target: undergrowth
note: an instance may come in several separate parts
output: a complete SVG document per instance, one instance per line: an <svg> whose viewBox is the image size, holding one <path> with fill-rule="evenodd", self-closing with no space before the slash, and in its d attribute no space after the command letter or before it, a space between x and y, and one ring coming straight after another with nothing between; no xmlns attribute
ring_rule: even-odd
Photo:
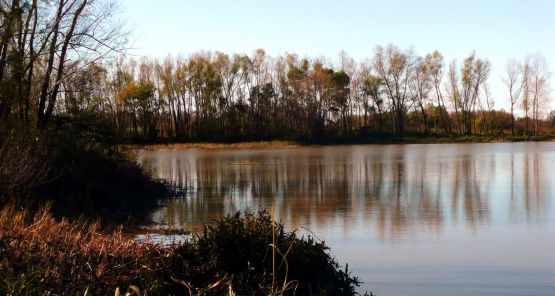
<svg viewBox="0 0 555 296"><path fill-rule="evenodd" d="M23 128L11 128L0 133L0 206L8 204L24 207L32 212L48 203L56 216L76 218L80 216L91 218L102 218L106 221L124 222L131 218L140 219L156 205L157 199L167 193L168 187L160 181L152 178L150 174L135 161L133 155L118 148L112 125L84 115L80 117L58 117L48 126L41 130Z"/></svg>
<svg viewBox="0 0 555 296"><path fill-rule="evenodd" d="M46 209L39 210L32 218L27 213L8 207L0 212L0 279L0 295L86 295L112 295L117 287L121 286L126 288L135 285L140 286L143 291L154 291L163 286L163 280L159 279L164 263L162 259L170 254L170 250L154 244L137 242L118 231L106 234L101 232L99 223L71 223L64 219L56 221Z"/></svg>
<svg viewBox="0 0 555 296"><path fill-rule="evenodd" d="M360 283L346 268L342 269L331 255L325 243L308 236L298 236L296 231L287 232L282 224L273 222L272 218L267 212L237 214L226 217L207 227L193 239L178 246L167 246L146 242L138 242L119 231L104 233L98 223L70 222L64 219L56 220L47 209L41 209L32 217L25 212L8 206L0 212L0 295L115 295L200 295L356 295L355 289Z"/></svg>

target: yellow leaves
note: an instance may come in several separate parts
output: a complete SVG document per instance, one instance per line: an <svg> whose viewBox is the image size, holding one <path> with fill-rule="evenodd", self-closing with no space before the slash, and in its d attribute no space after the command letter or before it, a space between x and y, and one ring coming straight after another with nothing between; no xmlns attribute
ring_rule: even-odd
<svg viewBox="0 0 555 296"><path fill-rule="evenodd" d="M117 102L121 104L130 103L140 103L151 98L154 94L155 88L153 84L148 82L141 82L137 83L135 82L131 82L121 89L116 96Z"/></svg>
<svg viewBox="0 0 555 296"><path fill-rule="evenodd" d="M116 96L117 102L121 104L122 103L124 103L132 97L134 92L134 83L131 83L126 86L119 91Z"/></svg>

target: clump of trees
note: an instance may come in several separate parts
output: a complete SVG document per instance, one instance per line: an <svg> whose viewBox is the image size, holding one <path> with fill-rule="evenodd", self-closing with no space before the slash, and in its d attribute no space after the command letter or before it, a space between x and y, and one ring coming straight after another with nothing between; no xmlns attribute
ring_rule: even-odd
<svg viewBox="0 0 555 296"><path fill-rule="evenodd" d="M87 84L100 76L93 70L104 71L103 67L94 68L96 64L102 63L107 56L123 49L126 34L116 22L114 16L117 10L115 3L109 0L64 0L50 1L28 0L1 0L0 8L0 119L5 126L17 121L29 125L34 124L40 127L45 127L55 114L64 114L62 109L73 99L89 100L97 98L95 94L87 92ZM78 88L70 88L71 82L78 83L86 83Z"/></svg>
<svg viewBox="0 0 555 296"><path fill-rule="evenodd" d="M106 104L109 90L98 87L105 78L109 57L122 50L125 43L125 33L115 21L116 5L110 0L0 0L0 208L8 204L33 210L46 203L52 203L52 211L60 216L78 216L83 214L94 217L109 217L115 220L126 220L131 213L136 211L137 216L145 215L148 207L153 205L157 196L167 193L166 188L155 180L136 163L117 148L117 134L112 124L101 116L105 110L90 107ZM126 85L129 97L133 97L125 109L138 108L135 101L143 98L148 89Z"/></svg>
<svg viewBox="0 0 555 296"><path fill-rule="evenodd" d="M509 91L509 101L511 106L512 124L511 126L513 135L515 133L514 128L514 107L519 105L524 113L525 127L525 131L528 132L532 123L532 131L536 137L540 131L542 120L547 115L547 104L550 98L548 80L550 76L546 60L540 53L535 54L526 56L522 62L514 59L508 61L506 67L506 75L503 80ZM548 122L548 125L554 126Z"/></svg>
<svg viewBox="0 0 555 296"><path fill-rule="evenodd" d="M162 60L144 58L139 61L121 58L114 68L104 71L105 77L97 88L110 90L95 108L117 123L120 134L128 136L151 137L185 140L303 139L312 141L387 134L401 136L408 133L427 135L485 135L513 133L537 135L548 127L545 118L549 96L547 63L539 54L527 57L521 62L512 59L507 67L507 97L512 106L510 112L494 109L494 101L489 90L490 62L472 53L460 64L453 60L447 67L441 53L437 51L418 57L412 50L404 51L392 45L385 47L376 47L373 58L357 63L342 52L340 66L335 66L322 59L301 58L293 53L269 58L261 48L252 55L201 52L193 54L188 58L168 57ZM520 109L524 115L521 120L516 120L515 109ZM87 109L91 104L84 104L80 109Z"/></svg>
<svg viewBox="0 0 555 296"><path fill-rule="evenodd" d="M261 48L251 55L204 52L195 53L187 58L169 56L162 60L145 58L139 60L122 58L112 65L96 63L83 68L77 75L63 82L64 89L76 91L61 94L59 113L90 112L98 114L115 125L120 136L151 140L167 139L184 141L205 140L227 141L281 139L298 139L312 141L324 141L338 139L355 139L384 135L401 136L407 134L454 136L485 135L536 135L551 130L551 125L546 121L549 93L547 64L541 54L530 55L522 61L510 60L503 81L507 86L507 99L511 106L510 112L495 109L489 86L491 62L472 53L460 63L453 61L447 66L441 53L435 51L423 56L390 45L376 48L373 58L358 63L343 53L340 65L334 66L323 59L301 58L293 53L271 58ZM517 110L524 115L517 119Z"/></svg>

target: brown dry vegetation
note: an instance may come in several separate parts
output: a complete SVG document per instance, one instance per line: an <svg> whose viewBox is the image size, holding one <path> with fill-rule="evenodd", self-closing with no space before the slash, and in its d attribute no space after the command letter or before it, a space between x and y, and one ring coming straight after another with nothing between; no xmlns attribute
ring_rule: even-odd
<svg viewBox="0 0 555 296"><path fill-rule="evenodd" d="M342 269L330 254L325 244L310 237L298 237L295 231L287 232L281 224L273 222L266 212L237 214L218 220L215 227L207 227L191 241L169 247L148 242L139 242L122 234L121 229L110 233L102 232L99 223L70 222L64 219L58 221L45 209L38 210L32 218L23 210L7 207L0 211L0 295L109 295L131 293L125 295L237 295L302 295L357 295L355 288L360 282L346 269Z"/></svg>
<svg viewBox="0 0 555 296"><path fill-rule="evenodd" d="M296 147L303 144L292 141L283 141L276 140L272 141L261 141L251 142L229 143L204 143L200 142L192 143L177 143L163 144L141 145L135 145L127 146L127 148L132 150L141 149L147 150L178 149L247 149L270 148L283 148Z"/></svg>
<svg viewBox="0 0 555 296"><path fill-rule="evenodd" d="M355 139L348 139L344 141L337 141L333 142L316 144L291 141L272 141L250 142L228 143L205 143L201 142L187 143L150 144L144 145L127 145L122 149L129 150L165 150L198 149L210 150L221 149L253 149L276 148L289 148L303 146L334 145L339 144L343 145L360 144L413 144L466 143L501 143L531 141L555 141L555 136L552 134L546 134L535 137L530 136L491 135L479 136L480 135L466 136L456 136L452 137L444 136L432 136L424 137L419 135L399 137L390 137Z"/></svg>
<svg viewBox="0 0 555 296"><path fill-rule="evenodd" d="M0 294L15 295L63 295L78 294L83 295L87 290L89 294L102 295L114 294L115 288L126 289L134 285L145 291L156 289L161 283L154 275L160 273L162 267L158 263L164 262L157 259L169 256L170 250L156 244L138 242L124 235L119 231L106 234L100 232L100 225L96 223L71 223L66 220L56 221L49 213L47 209L40 210L34 217L29 217L25 212L9 207L0 211L0 264Z"/></svg>

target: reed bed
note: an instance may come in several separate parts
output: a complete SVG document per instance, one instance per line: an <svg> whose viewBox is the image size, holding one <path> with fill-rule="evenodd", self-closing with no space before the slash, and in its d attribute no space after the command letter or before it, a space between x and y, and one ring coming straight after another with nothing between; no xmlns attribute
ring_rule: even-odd
<svg viewBox="0 0 555 296"><path fill-rule="evenodd" d="M144 291L154 291L164 283L158 279L164 268L156 262L163 263L160 259L169 256L172 250L156 244L137 242L126 236L119 230L108 233L102 233L99 223L72 223L64 219L57 221L49 212L47 208L38 211L32 218L26 212L9 207L0 211L0 291L1 295L56 295L113 294L117 288L126 289L135 286Z"/></svg>

